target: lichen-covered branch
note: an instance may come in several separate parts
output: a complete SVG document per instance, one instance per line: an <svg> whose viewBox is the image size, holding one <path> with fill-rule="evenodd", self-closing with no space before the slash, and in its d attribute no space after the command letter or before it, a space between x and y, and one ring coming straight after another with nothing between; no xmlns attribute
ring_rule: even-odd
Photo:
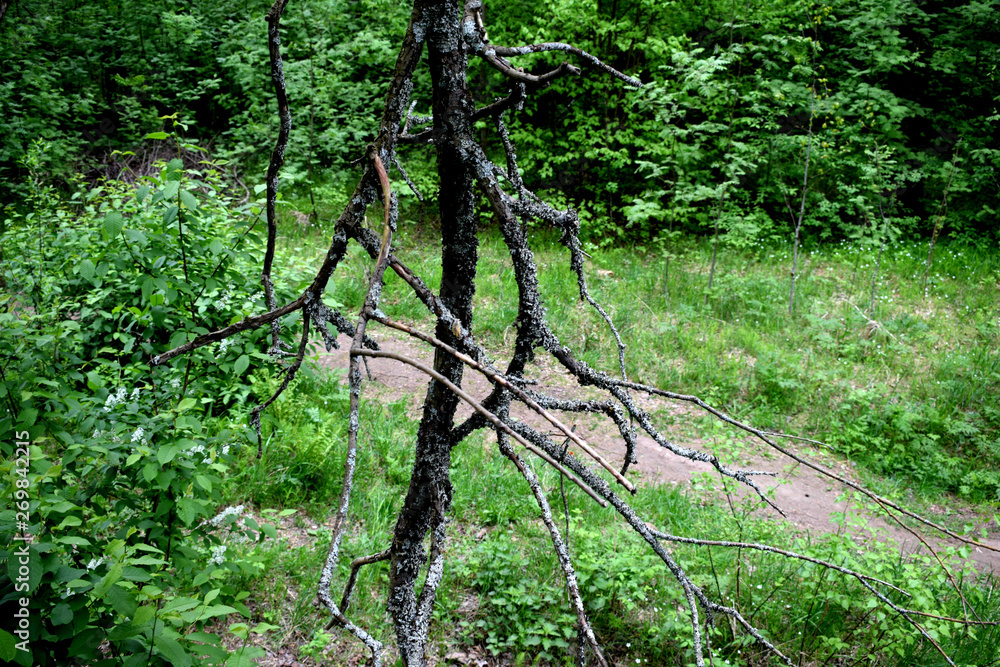
<svg viewBox="0 0 1000 667"><path fill-rule="evenodd" d="M264 289L266 306L272 311L277 307L271 275L277 234L277 217L276 208L279 172L283 164L291 129L291 116L285 82L281 52L280 29L280 20L288 0L276 0L265 17L268 24L268 46L271 79L274 86L279 116L279 132L270 159L266 177L266 202L267 236L261 279ZM280 339L280 324L275 318L271 323L272 342L270 352L274 357L282 354L282 343Z"/></svg>
<svg viewBox="0 0 1000 667"><path fill-rule="evenodd" d="M551 540L565 578L580 631L593 652L599 664L603 667L608 666L587 617L574 570L567 547L561 536L553 518L552 511L539 480L529 465L510 446L506 432L498 433L499 450L511 460L528 483L533 495L541 510L543 522L550 534Z"/></svg>
<svg viewBox="0 0 1000 667"><path fill-rule="evenodd" d="M782 454L866 495L899 524L901 513L962 542L992 549L941 527L801 457L775 442L778 436L733 419L700 399L628 380L625 342L611 315L588 290L578 215L546 204L525 186L504 113L520 109L529 96L556 78L581 70L568 62L541 74L526 73L507 59L531 54L561 52L632 87L641 84L578 48L557 41L509 48L490 44L480 0L416 0L388 90L378 131L357 162L364 170L336 224L331 243L309 287L285 305L278 307L271 275L275 253L278 175L287 147L291 119L281 62L279 22L288 0L276 0L267 15L270 63L280 123L266 178L268 237L262 269L268 311L193 339L152 359L156 365L243 331L270 326L272 354L280 355L279 318L302 310L302 329L297 352L274 394L251 411L251 423L259 429L259 415L287 389L303 363L311 334L319 334L328 350L337 346L337 332L350 336L348 380L350 400L344 473L317 595L335 624L348 630L368 647L374 665L382 665L382 643L345 616L362 566L389 560L388 609L404 667L424 667L433 607L446 570L449 516L452 502L451 453L457 443L479 428L495 430L499 448L525 479L539 507L567 585L569 603L577 617L580 666L591 658L603 667L608 664L587 615L569 549L535 471L509 440L524 446L601 505L610 506L652 550L677 582L689 610L695 664L702 667L711 654L710 635L701 629L723 615L785 664L792 663L737 607L725 605L696 584L664 543L752 549L815 564L857 580L874 598L900 616L944 655L940 646L917 619L923 617L972 625L978 623L912 610L893 600L906 592L873 576L821 559L761 544L676 536L656 530L616 493L615 482L634 494L639 490L624 476L636 456L636 426L666 450L683 458L707 463L754 491L762 502L782 511L756 484L755 477L774 473L730 468L715 455L672 443L633 398L634 391L692 403L725 423L754 435ZM387 550L355 559L339 605L330 594L341 559L361 444L362 362L369 357L390 359L418 369L430 378L417 433L412 474ZM543 308L537 269L523 223L532 218L559 230L581 297L607 325L618 351L618 373L606 373L583 362L554 332ZM440 185L437 201L442 237L442 280L437 293L403 261L394 241L400 206L387 172L392 165L422 201L396 154L398 144L433 144ZM474 336L473 315L478 253L475 187L479 189L499 223L517 285L516 335L513 351L503 367ZM324 303L324 295L352 240L368 254L374 264L361 307L354 321ZM553 399L526 378L528 366L539 349L555 358L581 385L595 387L603 396L588 400ZM396 273L435 319L433 334L400 323L379 309L387 269ZM554 413L602 413L616 424L624 445L624 464L619 471L581 437L565 416ZM468 57L480 57L507 77L507 95L477 109L468 87ZM433 366L382 348L367 330L372 320L404 332L434 350ZM432 86L432 116L414 116L413 77L425 48ZM505 153L505 169L493 163L479 144L473 122L491 117ZM518 401L553 426L563 445L528 424L509 417L513 401ZM486 398L475 398L461 385L467 368L483 375L493 386ZM381 235L364 225L366 211L381 199L383 220ZM614 483L597 474L569 449L570 443L609 473ZM455 417L460 400L473 407L473 415L456 426ZM958 583L939 559L959 594ZM411 135L410 127L431 126Z"/></svg>

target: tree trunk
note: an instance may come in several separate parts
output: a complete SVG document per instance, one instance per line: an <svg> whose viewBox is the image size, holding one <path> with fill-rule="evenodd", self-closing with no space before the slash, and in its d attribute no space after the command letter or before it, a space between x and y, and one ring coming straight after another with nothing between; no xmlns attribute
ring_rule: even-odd
<svg viewBox="0 0 1000 667"><path fill-rule="evenodd" d="M409 667L425 666L424 652L431 611L441 575L444 527L452 499L452 485L449 477L451 448L455 445L452 429L458 397L442 383L433 380L429 387L418 432L414 466L409 489L394 531L390 577L389 610L393 616L403 664ZM442 270L441 297L448 309L470 329L477 256L475 202L472 190L474 178L467 165L473 140L471 116L474 106L466 85L467 58L459 31L462 7L456 0L436 0L426 4L431 27L427 42L433 89L434 137L440 183L438 201L442 232ZM438 348L433 368L458 386L463 374L463 362ZM436 330L436 337L457 348L458 342L451 330L440 321ZM426 561L429 572L419 598L413 588ZM423 543L428 533L433 532L430 558L426 555Z"/></svg>

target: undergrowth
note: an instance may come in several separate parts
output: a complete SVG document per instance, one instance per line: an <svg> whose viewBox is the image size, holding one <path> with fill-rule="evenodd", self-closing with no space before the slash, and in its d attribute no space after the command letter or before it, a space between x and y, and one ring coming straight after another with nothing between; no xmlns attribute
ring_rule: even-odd
<svg viewBox="0 0 1000 667"><path fill-rule="evenodd" d="M453 461L454 511L449 530L451 559L434 609L439 633L431 642L441 655L465 646L519 665L570 665L576 625L559 567L526 485L488 437L470 437L457 448ZM252 591L260 621L280 624L282 633L302 646L300 656L322 663L343 664L363 650L347 634L324 628L327 618L314 607L316 580L331 535L324 523L339 491L345 439L332 437L347 416L343 390L335 377L319 373L305 376L277 402L274 422L265 425L265 455L258 463L247 448L245 477L233 477L225 488L231 502L266 503L281 500L309 509L279 530L279 542L262 550L263 574L246 575L241 584ZM670 550L696 584L737 608L798 664L873 665L934 665L941 659L932 646L852 579L808 563L745 549L673 545ZM688 665L693 656L690 638L690 612L670 573L635 534L620 525L613 511L599 509L573 487L566 490L568 514L558 511L559 526L568 524L569 545L592 623L614 664ZM637 512L662 531L722 540L768 543L871 574L908 591L910 598L880 587L895 602L940 616L963 617L963 602L929 556L902 558L894 545L877 541L863 542L844 533L812 538L800 535L785 524L751 514L753 502L723 510L704 501L722 482L707 476L695 487L643 487L633 503ZM363 408L358 487L339 575L346 581L351 558L380 551L389 544L398 507L406 490L416 426L401 403ZM927 630L960 665L985 665L999 658L1000 628L966 628L927 617ZM380 639L392 639L391 624L383 608L389 565L380 562L362 569L350 616ZM721 621L710 631L716 664L751 666L777 663L737 628ZM995 581L957 563L968 549L943 551L953 562L963 596L984 620L1000 615ZM560 508L558 476L538 465L544 488ZM290 483L291 470L316 471L315 475L300 474Z"/></svg>

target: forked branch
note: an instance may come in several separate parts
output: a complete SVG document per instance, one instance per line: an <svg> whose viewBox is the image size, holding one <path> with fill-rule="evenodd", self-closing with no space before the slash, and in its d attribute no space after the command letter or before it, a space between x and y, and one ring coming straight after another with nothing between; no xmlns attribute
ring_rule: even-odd
<svg viewBox="0 0 1000 667"><path fill-rule="evenodd" d="M537 503L564 576L579 630L580 643L601 667L608 665L586 613L569 550L535 471L509 441L513 439L603 506L611 506L652 550L678 583L690 612L694 662L702 667L711 648L700 624L724 615L787 665L792 661L737 609L723 604L694 583L664 542L758 550L824 567L858 581L875 599L906 620L944 655L942 648L915 618L978 624L906 608L892 599L906 592L888 582L821 559L760 544L681 537L655 530L618 495L611 483L566 450L570 441L631 493L638 490L624 475L635 456L635 425L676 456L704 462L756 492L761 501L782 512L755 482L755 477L774 473L730 468L715 455L671 443L631 394L644 392L694 404L725 423L748 432L790 458L868 496L898 523L900 512L965 543L974 543L798 456L774 441L785 435L768 433L732 418L697 398L630 381L626 372L626 346L608 311L589 293L577 212L552 208L526 188L503 114L521 107L528 95L560 76L581 70L568 62L542 74L526 73L507 59L537 53L562 52L633 87L641 83L577 48L557 41L509 48L490 44L479 0L466 4L464 14L458 0L417 0L389 88L379 131L362 158L366 169L338 220L329 249L310 286L286 305L278 307L270 274L275 254L278 173L284 159L291 122L281 62L279 24L287 0L276 0L267 17L271 68L281 125L266 177L268 237L262 272L268 310L164 352L153 360L155 365L243 331L270 326L272 354L281 354L278 319L302 309L303 323L297 353L274 394L250 413L259 430L259 415L284 392L303 363L311 333L318 333L328 349L336 345L336 331L351 336L348 378L350 401L344 474L328 553L319 579L318 597L336 623L365 643L375 665L382 665L382 643L346 617L361 566L390 560L389 608L395 623L402 661L409 667L422 667L437 588L443 579L452 488L449 477L451 448L478 428L496 431L500 449L526 480ZM417 439L413 476L389 549L354 560L339 605L330 593L340 560L358 462L362 387L361 360L369 357L390 359L414 367L432 379ZM545 317L536 265L522 222L531 218L560 231L581 297L607 325L618 349L618 378L590 367L561 342ZM434 144L442 186L438 201L442 222L443 287L438 294L404 263L393 247L399 206L387 172L393 164L415 191L395 152L398 143ZM473 187L477 185L498 220L519 289L514 352L501 372L473 334L471 325L477 245ZM374 263L363 302L354 321L323 303L323 296L351 241L358 242ZM524 372L538 349L555 358L582 385L595 387L605 395L597 400L569 401L552 398L530 387ZM625 443L624 464L620 472L554 412L601 412L614 421ZM437 330L432 335L393 319L379 309L386 270L393 270L432 315ZM507 96L477 110L468 91L467 58L471 53L485 60L510 80ZM366 330L373 319L435 348L434 366L380 348ZM426 43L434 90L432 117L413 117L412 78ZM493 117L506 159L505 170L492 162L477 142L473 121ZM513 401L520 402L554 428L564 447L527 423L509 417ZM492 392L480 401L461 386L462 373L471 368L492 383ZM380 199L384 208L381 235L362 224L371 205ZM471 406L475 414L457 427L452 422L459 399ZM431 124L428 129L409 135L410 127Z"/></svg>

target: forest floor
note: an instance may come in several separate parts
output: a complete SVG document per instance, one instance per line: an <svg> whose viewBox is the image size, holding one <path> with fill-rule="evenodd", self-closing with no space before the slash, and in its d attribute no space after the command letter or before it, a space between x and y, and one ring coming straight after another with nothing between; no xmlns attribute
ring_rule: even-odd
<svg viewBox="0 0 1000 667"><path fill-rule="evenodd" d="M902 523L889 519L875 508L854 502L850 488L773 450L750 436L721 443L700 427L705 413L695 406L654 396L636 395L637 404L653 416L662 433L681 446L716 454L729 467L770 472L774 475L755 478L763 491L785 514L785 518L761 501L754 511L784 521L812 534L848 531L861 539L893 540L904 554L960 544L914 532L915 521ZM719 476L711 465L674 455L640 432L637 439L636 462L627 475L639 488L651 484L685 485L700 492L704 503L739 505L754 491L740 485L718 483ZM974 535L985 527L988 537L980 543L997 550L973 547L970 557L982 570L1000 572L1000 528L990 514L956 498L943 496L939 502L919 508L926 518L949 527L972 526ZM365 383L362 397L384 403L407 400L409 417L418 420L428 380L424 374L412 367L387 358L368 358L372 380ZM564 424L575 428L584 440L620 469L626 447L616 426L603 415L559 413ZM539 355L528 371L548 395L560 399L597 398L592 388L582 387L554 361ZM788 441L781 443L801 457L849 481L865 486L853 463L813 445ZM383 349L432 365L432 350L392 331L379 331ZM343 335L339 337L340 348L320 355L320 365L329 369L347 369L350 340ZM480 374L467 371L462 385L477 401L486 398L492 385ZM511 415L543 430L552 430L548 423L522 404L513 405ZM471 414L471 407L463 403L459 408L456 424Z"/></svg>

